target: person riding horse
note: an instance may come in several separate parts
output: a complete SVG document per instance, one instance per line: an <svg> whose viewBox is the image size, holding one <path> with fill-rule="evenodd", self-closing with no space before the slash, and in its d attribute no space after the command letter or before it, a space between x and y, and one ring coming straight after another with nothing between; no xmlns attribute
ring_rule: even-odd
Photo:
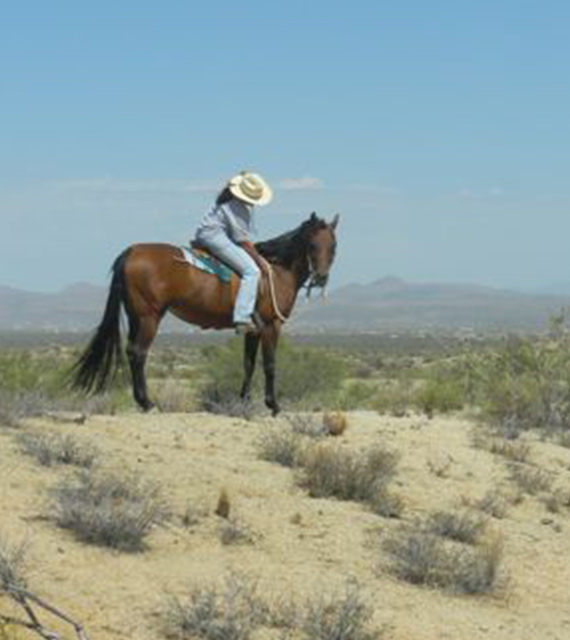
<svg viewBox="0 0 570 640"><path fill-rule="evenodd" d="M273 194L271 188L259 174L243 171L229 180L218 196L212 209L203 216L196 231L194 244L207 250L239 274L241 279L233 312L233 323L238 336L257 331L261 328L261 322L254 312L261 273L268 273L269 267L266 262L260 255L251 240L253 206L264 206L270 202Z"/></svg>

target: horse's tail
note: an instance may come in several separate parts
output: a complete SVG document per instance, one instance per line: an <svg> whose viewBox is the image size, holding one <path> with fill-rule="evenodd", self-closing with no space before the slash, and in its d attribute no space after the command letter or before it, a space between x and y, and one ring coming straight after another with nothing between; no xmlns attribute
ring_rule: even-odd
<svg viewBox="0 0 570 640"><path fill-rule="evenodd" d="M128 249L117 257L112 267L112 277L109 292L103 317L92 339L72 370L72 387L77 390L99 393L108 388L109 384L122 366L124 360L123 355L120 326L121 314L121 307L127 304L127 292L124 273L124 265L129 253Z"/></svg>

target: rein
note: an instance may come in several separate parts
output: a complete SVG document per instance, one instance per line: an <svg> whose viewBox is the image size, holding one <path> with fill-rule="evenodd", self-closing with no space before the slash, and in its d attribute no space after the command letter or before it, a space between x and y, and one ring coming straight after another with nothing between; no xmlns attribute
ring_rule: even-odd
<svg viewBox="0 0 570 640"><path fill-rule="evenodd" d="M273 269L271 265L264 257L260 255L259 257L267 269L269 285L271 300L275 313L280 321L284 324L288 318L283 315L279 308L277 301L275 292L275 288L273 276Z"/></svg>

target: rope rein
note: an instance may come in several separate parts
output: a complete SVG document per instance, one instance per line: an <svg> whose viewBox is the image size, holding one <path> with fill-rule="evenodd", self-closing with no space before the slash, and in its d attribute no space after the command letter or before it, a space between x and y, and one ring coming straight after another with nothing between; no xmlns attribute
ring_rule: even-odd
<svg viewBox="0 0 570 640"><path fill-rule="evenodd" d="M283 315L279 308L275 292L275 288L273 276L273 270L270 263L266 259L261 256L259 256L263 264L266 266L267 270L271 300L275 313L280 321L284 324L288 318Z"/></svg>

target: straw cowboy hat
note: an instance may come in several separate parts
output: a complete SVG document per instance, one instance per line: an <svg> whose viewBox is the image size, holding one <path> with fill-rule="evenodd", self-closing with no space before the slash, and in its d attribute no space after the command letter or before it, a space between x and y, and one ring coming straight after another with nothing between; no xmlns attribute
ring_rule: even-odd
<svg viewBox="0 0 570 640"><path fill-rule="evenodd" d="M242 171L237 175L230 179L227 186L232 194L237 198L250 204L260 206L266 205L271 201L273 194L272 190L262 177L259 174Z"/></svg>

